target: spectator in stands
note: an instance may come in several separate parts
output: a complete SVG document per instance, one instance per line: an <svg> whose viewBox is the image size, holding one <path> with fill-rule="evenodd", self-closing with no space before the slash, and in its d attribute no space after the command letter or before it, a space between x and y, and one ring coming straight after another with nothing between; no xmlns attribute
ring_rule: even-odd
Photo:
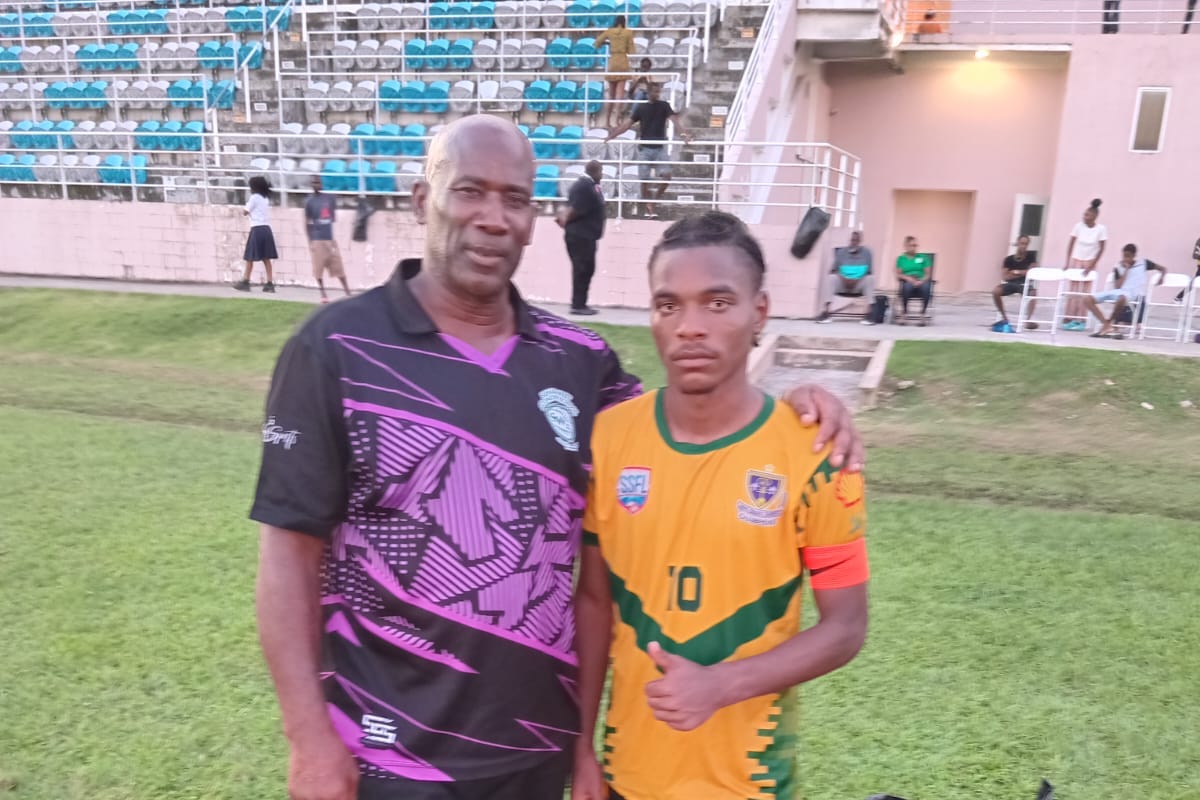
<svg viewBox="0 0 1200 800"><path fill-rule="evenodd" d="M685 142L691 142L691 136L682 130L678 114L667 101L661 100L661 86L656 81L649 84L649 99L636 107L630 118L609 134L608 142L637 125L640 144L637 154L641 195L645 205L647 218L657 218L655 202L662 200L671 177L670 165L659 163L667 161L669 153L667 142L667 122L672 121ZM659 182L650 184L652 172Z"/></svg>
<svg viewBox="0 0 1200 800"><path fill-rule="evenodd" d="M633 32L627 28L625 15L618 15L615 20L615 24L597 37L594 43L598 51L606 42L609 46L608 61L605 79L609 87L609 100L605 127L612 128L614 110L618 111L618 119L624 115L620 113L620 104L624 100L626 83L630 76L631 70L629 56L636 53L636 49Z"/></svg>
<svg viewBox="0 0 1200 800"><path fill-rule="evenodd" d="M1012 328L1005 310L1002 298L1012 295L1024 295L1027 272L1037 266L1036 257L1028 251L1030 237L1023 235L1018 238L1016 252L1004 259L1002 269L1003 280L994 288L992 293L994 302L1001 319L999 324ZM1028 314L1032 316L1036 302L1036 285L1031 284L1029 288L1030 301L1028 307ZM1033 330L1037 328L1037 324L1028 320L1025 324L1026 329Z"/></svg>
<svg viewBox="0 0 1200 800"><path fill-rule="evenodd" d="M1137 246L1131 243L1124 246L1122 258L1114 268L1115 281L1112 289L1107 289L1084 298L1085 307L1102 322L1102 327L1091 336L1122 338L1115 331L1115 325L1120 319L1122 312L1126 307L1138 304L1144 299L1148 288L1148 270L1155 270L1165 276L1167 272L1165 268L1147 259L1137 259ZM1098 303L1114 302L1112 315L1106 318L1100 309Z"/></svg>
<svg viewBox="0 0 1200 800"><path fill-rule="evenodd" d="M1082 221L1075 224L1069 241L1067 267L1071 269L1081 269L1090 274L1103 254L1108 234L1106 227L1097 222L1102 199L1095 198L1083 213ZM1082 295L1068 297L1063 329L1081 331L1086 329L1085 318L1086 311ZM1072 280L1068 285L1068 291L1080 293L1084 291L1087 284Z"/></svg>
<svg viewBox="0 0 1200 800"><path fill-rule="evenodd" d="M574 315L593 315L598 313L587 305L589 286L595 271L597 244L603 236L606 218L606 206L600 183L603 175L602 166L599 161L593 160L587 164L584 175L577 180L569 191L567 205L557 214L557 222L564 230L565 245L572 265L572 289L570 313Z"/></svg>
<svg viewBox="0 0 1200 800"><path fill-rule="evenodd" d="M873 270L873 256L871 250L861 245L862 235L860 231L855 231L850 234L849 246L844 248L835 248L833 264L830 271L823 279L821 285L822 312L816 321L820 324L826 324L832 321L831 312L831 303L836 294L853 294L860 295L868 302L868 309L862 321L863 325L873 325L872 312L875 290Z"/></svg>
<svg viewBox="0 0 1200 800"><path fill-rule="evenodd" d="M628 93L632 101L639 103L647 100L649 96L649 87L651 79L649 74L652 68L652 61L648 58L642 58L639 70L631 79L628 86Z"/></svg>
<svg viewBox="0 0 1200 800"><path fill-rule="evenodd" d="M344 267L338 246L333 234L333 227L336 217L336 196L322 194L323 183L320 175L315 175L311 180L312 193L305 203L306 233L310 245L313 273L320 290L321 303L329 303L323 280L325 271L340 281L347 297L351 294L344 271Z"/></svg>
<svg viewBox="0 0 1200 800"><path fill-rule="evenodd" d="M245 268L243 278L232 286L239 291L249 291L254 261L262 261L266 272L266 280L262 288L263 292L275 293L275 286L273 280L273 261L279 257L269 220L269 198L271 190L267 179L262 176L254 176L248 180L250 195L243 212L250 218L251 226L244 252Z"/></svg>
<svg viewBox="0 0 1200 800"><path fill-rule="evenodd" d="M930 270L931 262L928 256L918 253L918 242L915 236L907 236L904 241L905 251L897 258L897 270L901 307L901 313L895 317L898 324L906 324L909 301L918 297L922 300L921 319L918 324L922 326L926 323L924 319L932 294L932 284Z"/></svg>

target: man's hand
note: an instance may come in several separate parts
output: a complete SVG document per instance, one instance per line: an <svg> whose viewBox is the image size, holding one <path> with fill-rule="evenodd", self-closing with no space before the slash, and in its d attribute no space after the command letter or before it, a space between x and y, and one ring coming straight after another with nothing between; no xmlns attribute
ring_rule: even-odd
<svg viewBox="0 0 1200 800"><path fill-rule="evenodd" d="M331 730L301 743L293 743L290 752L288 782L288 789L290 800L355 800L359 775L358 765L339 737Z"/></svg>
<svg viewBox="0 0 1200 800"><path fill-rule="evenodd" d="M676 730L687 731L697 728L709 719L723 704L720 700L723 688L713 668L701 666L682 657L668 653L661 648L657 642L651 642L648 649L648 654L663 673L663 677L646 684L645 691L648 703L656 718Z"/></svg>
<svg viewBox="0 0 1200 800"><path fill-rule="evenodd" d="M793 388L785 394L784 399L800 416L803 425L820 424L814 444L814 452L820 451L828 442L832 442L831 464L836 468L844 467L851 472L861 472L865 463L864 441L855 426L851 412L843 402L823 387L813 384L805 384Z"/></svg>
<svg viewBox="0 0 1200 800"><path fill-rule="evenodd" d="M609 794L601 767L591 749L591 740L584 743L582 736L576 749L571 788L571 800L607 800Z"/></svg>

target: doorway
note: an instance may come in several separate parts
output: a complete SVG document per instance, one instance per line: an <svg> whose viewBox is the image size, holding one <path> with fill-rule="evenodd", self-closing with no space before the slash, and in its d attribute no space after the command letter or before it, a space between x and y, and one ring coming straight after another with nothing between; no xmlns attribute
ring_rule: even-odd
<svg viewBox="0 0 1200 800"><path fill-rule="evenodd" d="M935 253L934 268L938 294L955 294L961 291L966 270L965 260L968 248L975 193L966 191L895 190L894 195L894 211L890 252L885 255L883 262L893 266L896 256L903 251L903 242L907 235L917 236L920 252Z"/></svg>
<svg viewBox="0 0 1200 800"><path fill-rule="evenodd" d="M1014 253L1019 236L1028 236L1030 240L1029 250L1038 262L1042 262L1040 255L1043 248L1049 198L1041 196L1025 194L1018 194L1015 199L1012 225L1009 241L1008 255Z"/></svg>

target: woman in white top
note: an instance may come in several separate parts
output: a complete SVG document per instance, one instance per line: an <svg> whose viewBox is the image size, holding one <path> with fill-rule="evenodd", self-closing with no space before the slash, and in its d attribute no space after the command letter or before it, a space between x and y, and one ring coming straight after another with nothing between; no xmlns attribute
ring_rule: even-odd
<svg viewBox="0 0 1200 800"><path fill-rule="evenodd" d="M1108 233L1105 226L1097 222L1099 211L1102 201L1098 198L1093 200L1083 214L1082 221L1077 223L1072 231L1068 247L1067 269L1082 269L1086 274L1093 270L1104 251ZM1068 330L1086 330L1086 311L1082 294L1068 297L1063 329ZM1087 284L1073 281L1068 286L1068 291L1081 293L1086 291Z"/></svg>
<svg viewBox="0 0 1200 800"><path fill-rule="evenodd" d="M250 196L245 206L245 214L250 217L251 226L244 252L245 268L243 279L233 285L237 291L249 291L254 261L263 261L266 273L266 281L263 285L263 291L269 293L275 292L272 261L278 258L276 246L269 222L269 198L271 189L267 179L261 176L253 176L249 181Z"/></svg>

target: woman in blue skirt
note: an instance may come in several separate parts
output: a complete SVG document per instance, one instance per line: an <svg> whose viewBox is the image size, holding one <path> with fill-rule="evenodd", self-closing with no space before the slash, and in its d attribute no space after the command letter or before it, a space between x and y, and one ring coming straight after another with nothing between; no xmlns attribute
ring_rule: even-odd
<svg viewBox="0 0 1200 800"><path fill-rule="evenodd" d="M254 261L263 261L266 273L266 281L263 285L263 292L274 293L272 260L279 258L269 220L269 207L270 185L264 176L253 176L249 181L250 196L245 206L245 213L250 219L251 226L244 253L245 267L243 278L232 286L239 291L249 291Z"/></svg>

